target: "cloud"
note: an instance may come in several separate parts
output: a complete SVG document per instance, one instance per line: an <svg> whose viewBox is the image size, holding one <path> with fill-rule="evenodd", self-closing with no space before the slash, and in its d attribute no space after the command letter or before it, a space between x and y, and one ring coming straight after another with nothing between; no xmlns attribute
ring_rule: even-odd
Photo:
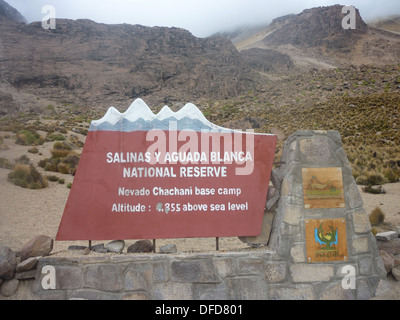
<svg viewBox="0 0 400 320"><path fill-rule="evenodd" d="M187 29L197 36L204 37L222 30L226 30L245 25L269 23L273 19L291 13L298 13L307 8L337 4L337 0L332 1L300 0L282 0L278 2L262 0L67 0L5 0L11 5L18 9L29 21L41 21L44 16L41 12L42 7L49 4L55 6L57 18L68 18L73 19L86 18L99 22L113 24L121 23L138 24L149 26L173 26ZM351 4L359 8L364 19L369 20L377 17L390 15L395 13L400 14L400 2L396 0L384 0L380 1L370 0L352 0Z"/></svg>

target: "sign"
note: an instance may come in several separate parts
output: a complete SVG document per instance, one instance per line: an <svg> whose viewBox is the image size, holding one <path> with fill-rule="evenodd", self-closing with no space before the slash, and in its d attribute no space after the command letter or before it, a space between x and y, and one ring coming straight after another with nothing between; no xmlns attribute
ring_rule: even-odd
<svg viewBox="0 0 400 320"><path fill-rule="evenodd" d="M192 104L188 104L176 113L165 106L156 116L142 100L137 99L123 115L112 107L101 120L92 121L57 235L56 240L160 239L172 238L249 236L260 235L266 199L277 139L275 135L259 134L231 130L216 126L205 119L200 110Z"/></svg>
<svg viewBox="0 0 400 320"><path fill-rule="evenodd" d="M339 219L309 219L305 221L306 242L307 258L308 262L339 261L344 261L348 260L347 240L346 229L346 222L344 218Z"/></svg>
<svg viewBox="0 0 400 320"><path fill-rule="evenodd" d="M343 189L342 168L336 167L328 167L326 168L303 168L302 171L303 182L304 204L306 209L327 208L345 208L345 202Z"/></svg>

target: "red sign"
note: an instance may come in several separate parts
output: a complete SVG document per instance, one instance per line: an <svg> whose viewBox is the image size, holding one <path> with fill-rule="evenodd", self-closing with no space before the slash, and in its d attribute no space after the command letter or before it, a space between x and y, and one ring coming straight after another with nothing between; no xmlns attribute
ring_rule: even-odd
<svg viewBox="0 0 400 320"><path fill-rule="evenodd" d="M226 130L217 130L215 126L210 130L146 130L142 131L98 130L93 126L88 134L61 222L56 240L103 240L126 239L153 239L205 237L255 236L260 234L270 176L276 144L276 136Z"/></svg>

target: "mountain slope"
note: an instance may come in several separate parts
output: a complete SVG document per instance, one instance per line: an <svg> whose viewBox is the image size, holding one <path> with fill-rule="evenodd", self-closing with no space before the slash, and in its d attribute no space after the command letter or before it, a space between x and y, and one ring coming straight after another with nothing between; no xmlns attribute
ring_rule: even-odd
<svg viewBox="0 0 400 320"><path fill-rule="evenodd" d="M44 30L39 22L28 25L20 24L3 18L0 22L0 94L11 94L14 102L21 110L25 108L20 102L31 100L33 94L41 101L46 101L44 106L31 101L29 109L42 108L52 102L88 106L127 106L125 102L139 97L144 98L152 105L163 104L207 98L230 97L251 89L257 77L231 42L223 37L197 38L185 30L176 28L148 27L137 25L111 25L101 24L88 20L70 20L58 19L56 30ZM11 109L8 104L2 109L5 114Z"/></svg>
<svg viewBox="0 0 400 320"><path fill-rule="evenodd" d="M356 29L343 30L342 21L346 15L341 13L343 6L339 5L308 9L299 14L285 16L274 20L268 27L237 43L236 47L240 50L254 48L273 49L290 56L298 68L309 69L314 67L324 69L366 64L394 64L400 60L400 36L368 26L361 17L358 10L356 10Z"/></svg>
<svg viewBox="0 0 400 320"><path fill-rule="evenodd" d="M0 0L0 18L6 19L19 23L27 23L26 19L14 8L9 5L9 4L2 0Z"/></svg>
<svg viewBox="0 0 400 320"><path fill-rule="evenodd" d="M374 27L380 29L400 34L400 17L398 14L397 16L393 16L383 19L379 19L370 23L369 24Z"/></svg>

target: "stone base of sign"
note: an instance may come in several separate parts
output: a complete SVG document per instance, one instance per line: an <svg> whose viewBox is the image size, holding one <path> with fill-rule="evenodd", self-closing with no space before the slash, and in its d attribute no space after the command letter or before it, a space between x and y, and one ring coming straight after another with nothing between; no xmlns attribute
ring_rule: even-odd
<svg viewBox="0 0 400 320"><path fill-rule="evenodd" d="M276 191L268 198L262 234L257 237L243 237L243 241L255 246L268 243L268 247L240 252L221 252L190 254L116 254L97 257L85 256L74 258L45 257L40 259L31 288L33 296L40 299L118 299L133 300L143 299L166 300L250 300L254 299L277 300L338 300L369 299L374 297L380 280L386 279L386 271L375 240L372 234L368 217L363 207L363 202L352 174L350 165L343 149L338 132L300 131L288 138L282 153L282 167L274 170L271 180ZM342 168L344 207L314 209L304 207L302 168L313 168L326 167ZM307 241L316 241L315 245L324 253L328 252L338 244L343 229L334 228L336 221L345 223L347 249L346 258L318 261L308 258ZM317 220L316 233L306 234L306 221ZM55 289L47 288L52 275L45 266L53 266ZM317 229L326 219L333 227L329 228L329 224Z"/></svg>
<svg viewBox="0 0 400 320"><path fill-rule="evenodd" d="M342 283L334 278L344 270L349 270L347 266L354 267L356 288L353 297L360 298L366 298L374 295L380 279L386 279L386 274L375 238L371 232L371 227L368 216L363 207L363 202L352 174L351 166L344 151L339 133L335 131L299 131L289 137L282 152L282 166L274 172L281 184L279 201L276 211L268 246L288 263L292 283L313 283L314 290L318 286L316 282L325 281L327 286L333 289L328 293L321 293L318 298L333 297ZM324 244L318 240L318 229L312 230L306 236L306 224L311 218L329 222L335 219L345 221L346 227L345 232L348 256L338 258L333 261L317 262L307 251L307 238L321 249L322 254L326 254L328 245ZM318 189L323 190L328 194L327 200L324 207L324 197L315 202L320 208L313 208L313 205L305 205L304 195L305 189L302 172L303 168L316 168L315 172L329 171L323 168L341 168L342 176L341 194L344 199L344 204L329 207L332 202L329 196L329 192L341 191L329 181L329 177L325 177L325 181L318 181L318 177L314 177L315 188L314 192L318 194ZM350 291L346 291L343 298L347 298ZM331 226L325 225L325 233Z"/></svg>

